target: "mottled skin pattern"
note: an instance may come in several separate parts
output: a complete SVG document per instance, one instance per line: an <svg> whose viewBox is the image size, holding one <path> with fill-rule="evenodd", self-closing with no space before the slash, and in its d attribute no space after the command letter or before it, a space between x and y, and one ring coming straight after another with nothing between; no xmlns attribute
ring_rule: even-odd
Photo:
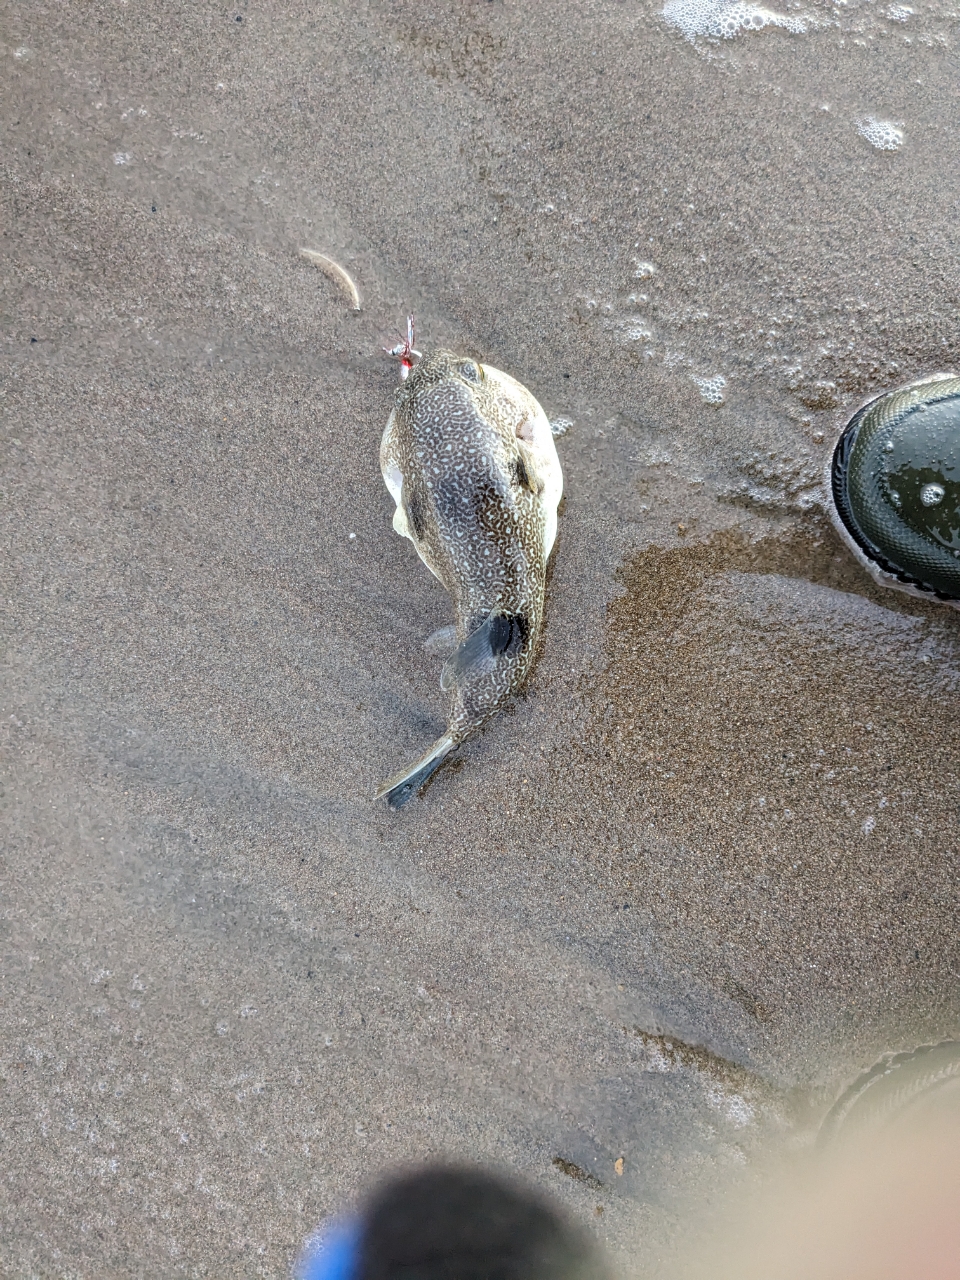
<svg viewBox="0 0 960 1280"><path fill-rule="evenodd" d="M462 356L440 351L423 356L396 392L396 403L381 444L381 465L386 483L397 503L393 527L412 540L423 561L450 592L454 608L458 648L445 667L441 684L452 696L447 737L436 744L440 760L495 713L527 678L541 634L547 561L553 544L562 478L550 429L542 409L530 393L507 375ZM398 805L410 797L389 797L399 781L416 771L422 762L386 785L382 792Z"/></svg>

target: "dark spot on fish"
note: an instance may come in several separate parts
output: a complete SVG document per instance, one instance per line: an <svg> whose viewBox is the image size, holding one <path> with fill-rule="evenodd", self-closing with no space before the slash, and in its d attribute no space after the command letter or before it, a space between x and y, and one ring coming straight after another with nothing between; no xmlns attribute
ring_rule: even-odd
<svg viewBox="0 0 960 1280"><path fill-rule="evenodd" d="M595 1189L603 1189L603 1183L592 1174L584 1170L574 1163L558 1155L553 1158L552 1165L569 1177Z"/></svg>
<svg viewBox="0 0 960 1280"><path fill-rule="evenodd" d="M521 613L512 615L495 615L490 619L489 630L491 653L495 656L506 653L513 653L522 646L529 632L528 620Z"/></svg>
<svg viewBox="0 0 960 1280"><path fill-rule="evenodd" d="M425 531L425 523L421 497L415 488L413 489L406 498L405 504L407 517L410 524L418 541L423 539Z"/></svg>
<svg viewBox="0 0 960 1280"><path fill-rule="evenodd" d="M499 615L491 619L489 633L491 654L498 657L509 649L513 636L513 629L512 620L508 617Z"/></svg>
<svg viewBox="0 0 960 1280"><path fill-rule="evenodd" d="M464 649L468 645L483 645L484 650L495 658L504 653L514 653L523 644L530 632L530 624L522 613L490 613L476 619L471 625L472 629L470 640L465 641Z"/></svg>
<svg viewBox="0 0 960 1280"><path fill-rule="evenodd" d="M455 683L463 681L472 670L486 670L489 659L516 653L523 645L529 633L529 621L521 614L492 614L483 619L445 664L441 677L441 689L451 689Z"/></svg>
<svg viewBox="0 0 960 1280"><path fill-rule="evenodd" d="M513 467L515 483L522 488L526 489L531 492L536 492L532 483L522 455L518 454Z"/></svg>

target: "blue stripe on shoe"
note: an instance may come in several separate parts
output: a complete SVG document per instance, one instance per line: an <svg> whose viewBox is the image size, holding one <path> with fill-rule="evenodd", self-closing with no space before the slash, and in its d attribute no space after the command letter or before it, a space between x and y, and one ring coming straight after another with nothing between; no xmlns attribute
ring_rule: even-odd
<svg viewBox="0 0 960 1280"><path fill-rule="evenodd" d="M361 1232L361 1224L357 1218L338 1219L317 1229L308 1239L294 1270L294 1280L353 1280L356 1270L357 1255Z"/></svg>

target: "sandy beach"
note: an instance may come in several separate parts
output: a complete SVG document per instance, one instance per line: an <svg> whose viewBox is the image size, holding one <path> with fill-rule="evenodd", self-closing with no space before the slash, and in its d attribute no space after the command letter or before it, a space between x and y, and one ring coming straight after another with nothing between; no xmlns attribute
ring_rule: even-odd
<svg viewBox="0 0 960 1280"><path fill-rule="evenodd" d="M882 590L849 557L825 514L822 476L839 429L867 395L960 363L958 20L946 6L804 5L726 39L687 35L650 0L573 3L140 4L96 2L2 7L1 625L0 1271L12 1277L287 1276L303 1236L395 1163L441 1154L506 1164L556 1196L604 1242L622 1276L665 1277L718 1193L776 1153L805 1146L841 1089L883 1053L959 1035L960 612ZM422 642L451 619L448 597L394 530L377 454L399 370L385 352L413 311L420 345L458 350L512 373L571 428L557 442L566 481L540 658L524 694L399 814L372 802L377 786L443 730L440 664ZM356 281L361 309L299 250L328 254Z"/></svg>

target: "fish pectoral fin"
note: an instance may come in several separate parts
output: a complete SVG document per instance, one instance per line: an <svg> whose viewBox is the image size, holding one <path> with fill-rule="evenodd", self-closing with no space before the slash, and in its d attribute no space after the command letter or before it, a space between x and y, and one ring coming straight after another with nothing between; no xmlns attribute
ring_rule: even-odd
<svg viewBox="0 0 960 1280"><path fill-rule="evenodd" d="M402 505L397 505L393 518L393 527L396 533L413 541L413 536L410 530L407 519L406 514Z"/></svg>
<svg viewBox="0 0 960 1280"><path fill-rule="evenodd" d="M376 799L386 798L391 809L398 809L404 806L417 792L440 766L444 760L456 747L453 737L448 733L436 741L426 753L412 765L396 774L385 782L377 792Z"/></svg>
<svg viewBox="0 0 960 1280"><path fill-rule="evenodd" d="M503 614L493 613L461 643L444 665L440 681L441 689L449 691L469 673L491 671L498 657L505 653L515 651L523 643L528 631L526 619L520 614Z"/></svg>
<svg viewBox="0 0 960 1280"><path fill-rule="evenodd" d="M451 654L456 647L457 640L456 635L456 628L453 624L437 629L426 638L423 646L426 651L434 656L445 657Z"/></svg>

